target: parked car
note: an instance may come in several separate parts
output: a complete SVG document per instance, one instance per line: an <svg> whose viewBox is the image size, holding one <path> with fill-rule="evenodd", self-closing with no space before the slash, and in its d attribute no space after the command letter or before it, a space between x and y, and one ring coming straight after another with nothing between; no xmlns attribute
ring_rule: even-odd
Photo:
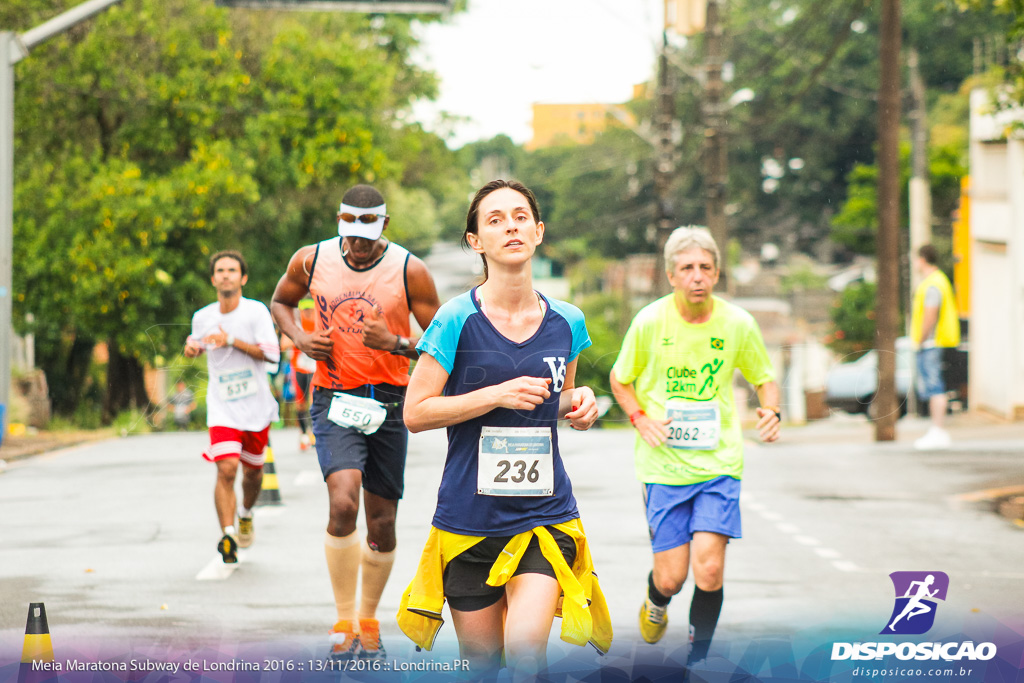
<svg viewBox="0 0 1024 683"><path fill-rule="evenodd" d="M825 403L830 409L842 411L853 414L864 413L873 418L872 405L878 386L878 352L873 348L854 362L836 364L827 374ZM909 337L901 337L896 339L896 393L901 417L907 413L907 399L911 383L914 358L914 347Z"/></svg>

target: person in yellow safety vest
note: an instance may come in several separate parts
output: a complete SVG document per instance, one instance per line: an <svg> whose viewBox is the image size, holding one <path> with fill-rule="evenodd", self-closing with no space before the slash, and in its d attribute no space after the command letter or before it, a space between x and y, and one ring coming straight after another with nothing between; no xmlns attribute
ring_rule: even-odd
<svg viewBox="0 0 1024 683"><path fill-rule="evenodd" d="M931 426L925 435L915 441L915 449L920 450L936 450L948 448L951 444L950 434L943 428L948 402L942 372L943 349L959 346L960 340L960 324L952 287L947 277L937 266L938 253L933 245L927 244L919 249L915 265L921 280L915 291L912 308L911 331L912 340L917 348L917 391L921 399L928 401L931 420Z"/></svg>

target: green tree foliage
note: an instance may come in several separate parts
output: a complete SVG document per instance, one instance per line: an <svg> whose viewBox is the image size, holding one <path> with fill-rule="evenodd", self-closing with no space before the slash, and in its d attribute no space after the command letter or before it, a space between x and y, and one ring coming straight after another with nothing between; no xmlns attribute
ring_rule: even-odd
<svg viewBox="0 0 1024 683"><path fill-rule="evenodd" d="M289 257L299 246L335 235L335 212L344 188L358 182L378 183L388 193L392 236L425 251L439 232L440 208L463 189L465 180L441 139L406 121L414 99L436 95L436 77L408 64L415 41L407 17L226 10L207 0L128 0L41 46L17 66L14 270L14 320L18 330L35 332L40 365L47 371L58 412L71 413L86 389L89 352L96 341L106 341L110 354L104 407L107 420L121 409L148 404L142 382L142 366L178 356L193 311L215 298L207 277L207 257L219 248L239 248L251 263L246 296L267 300ZM0 24L21 32L78 3L73 1L11 0L0 11Z"/></svg>
<svg viewBox="0 0 1024 683"><path fill-rule="evenodd" d="M857 165L848 176L847 199L832 220L832 239L855 253L872 255L876 252L877 232L877 186L878 170L876 165ZM952 219L960 194L960 179L967 174L965 149L961 149L959 144L948 144L929 148L929 178L932 194L932 213L936 218L933 224L934 241L946 245L951 241ZM907 188L910 177L910 144L905 142L901 147L901 187ZM909 203L905 200L901 205L901 221L904 242L908 241Z"/></svg>
<svg viewBox="0 0 1024 683"><path fill-rule="evenodd" d="M614 125L588 145L565 145L539 149L526 156L519 165L519 178L537 193L548 229L545 240L548 245L547 254L559 260L572 262L572 252L560 248L565 239L585 238L587 250L604 257L648 251L652 236L648 230L655 215L651 197L653 182L646 162L650 154L650 146L633 131Z"/></svg>
<svg viewBox="0 0 1024 683"><path fill-rule="evenodd" d="M733 230L750 250L769 239L810 253L827 237L831 220L846 199L848 182L865 180L855 168L873 165L875 156L878 65L878 4L857 0L800 0L784 3L739 0L728 5L729 58L735 65L736 77L730 88L751 87L757 98L730 111L730 195ZM931 106L945 94L956 93L972 72L972 41L978 36L1003 30L1008 22L1006 16L989 8L962 9L954 0L906 0L901 4L906 45L917 48ZM936 212L949 203L943 187L936 187ZM856 210L864 208L862 194L850 194ZM699 64L699 47L686 61Z"/></svg>

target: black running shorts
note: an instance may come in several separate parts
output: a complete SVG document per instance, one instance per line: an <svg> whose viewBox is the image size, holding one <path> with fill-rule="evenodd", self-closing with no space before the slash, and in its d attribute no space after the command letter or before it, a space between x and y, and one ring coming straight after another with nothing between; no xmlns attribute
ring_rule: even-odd
<svg viewBox="0 0 1024 683"><path fill-rule="evenodd" d="M451 609L466 612L481 610L498 602L505 595L505 586L488 586L486 581L495 562L513 536L487 537L457 556L446 565L443 576L444 593ZM529 573L537 573L555 578L555 573L550 563L542 554L537 538L534 534L513 576ZM572 567L576 554L576 544L571 536L551 527L545 527L550 531L568 565Z"/></svg>

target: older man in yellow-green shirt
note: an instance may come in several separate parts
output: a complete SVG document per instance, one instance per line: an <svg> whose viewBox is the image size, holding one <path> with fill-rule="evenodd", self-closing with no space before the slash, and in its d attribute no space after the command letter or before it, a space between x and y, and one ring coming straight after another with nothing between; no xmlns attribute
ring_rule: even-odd
<svg viewBox="0 0 1024 683"><path fill-rule="evenodd" d="M695 587L690 609L690 664L705 660L722 606L725 550L729 539L741 537L739 499L743 465L743 441L732 385L736 369L756 388L759 401L757 429L763 442L775 441L779 437L780 393L759 327L747 311L711 294L719 276L719 250L707 229L688 227L675 230L665 245L666 274L675 291L643 308L632 321L610 376L612 392L636 429L635 471L642 484L654 559L646 600L640 610L640 633L646 642L658 642L666 630L668 601L681 590L692 563Z"/></svg>

